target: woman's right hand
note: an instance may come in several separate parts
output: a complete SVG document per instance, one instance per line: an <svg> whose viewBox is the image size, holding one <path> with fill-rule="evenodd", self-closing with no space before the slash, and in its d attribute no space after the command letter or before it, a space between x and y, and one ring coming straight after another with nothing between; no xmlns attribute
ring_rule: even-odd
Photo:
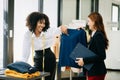
<svg viewBox="0 0 120 80"><path fill-rule="evenodd" d="M83 58L76 58L76 61L75 61L79 66L83 66L84 64Z"/></svg>

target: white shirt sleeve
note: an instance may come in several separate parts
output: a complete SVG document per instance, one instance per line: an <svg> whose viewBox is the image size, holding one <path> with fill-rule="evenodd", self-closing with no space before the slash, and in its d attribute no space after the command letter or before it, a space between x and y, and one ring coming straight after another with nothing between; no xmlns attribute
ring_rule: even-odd
<svg viewBox="0 0 120 80"><path fill-rule="evenodd" d="M27 31L24 36L23 43L23 48L22 57L22 61L27 62L29 58L30 54L31 42L31 32L29 31Z"/></svg>

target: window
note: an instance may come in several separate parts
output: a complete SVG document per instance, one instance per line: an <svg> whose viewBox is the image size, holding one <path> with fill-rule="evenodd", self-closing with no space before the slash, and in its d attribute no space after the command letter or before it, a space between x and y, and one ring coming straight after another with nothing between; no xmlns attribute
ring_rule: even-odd
<svg viewBox="0 0 120 80"><path fill-rule="evenodd" d="M118 22L118 18L119 18L118 14L119 10L119 6L115 4L112 4L112 22Z"/></svg>

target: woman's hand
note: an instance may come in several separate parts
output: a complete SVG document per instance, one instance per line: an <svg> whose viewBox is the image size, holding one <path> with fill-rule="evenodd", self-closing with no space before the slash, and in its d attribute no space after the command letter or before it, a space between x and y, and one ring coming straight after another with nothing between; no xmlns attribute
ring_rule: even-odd
<svg viewBox="0 0 120 80"><path fill-rule="evenodd" d="M83 26L80 26L77 28L78 30L83 29Z"/></svg>
<svg viewBox="0 0 120 80"><path fill-rule="evenodd" d="M75 61L79 66L83 66L84 64L83 58L76 58L76 61Z"/></svg>
<svg viewBox="0 0 120 80"><path fill-rule="evenodd" d="M68 35L67 28L66 26L62 25L59 27L61 28L61 32L67 35Z"/></svg>

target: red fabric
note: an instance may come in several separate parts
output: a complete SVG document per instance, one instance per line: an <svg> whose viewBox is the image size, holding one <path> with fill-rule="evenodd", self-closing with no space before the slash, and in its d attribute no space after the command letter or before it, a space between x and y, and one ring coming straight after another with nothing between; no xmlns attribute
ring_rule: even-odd
<svg viewBox="0 0 120 80"><path fill-rule="evenodd" d="M87 76L88 79L86 80L104 80L105 79L105 75L101 75L99 76Z"/></svg>

